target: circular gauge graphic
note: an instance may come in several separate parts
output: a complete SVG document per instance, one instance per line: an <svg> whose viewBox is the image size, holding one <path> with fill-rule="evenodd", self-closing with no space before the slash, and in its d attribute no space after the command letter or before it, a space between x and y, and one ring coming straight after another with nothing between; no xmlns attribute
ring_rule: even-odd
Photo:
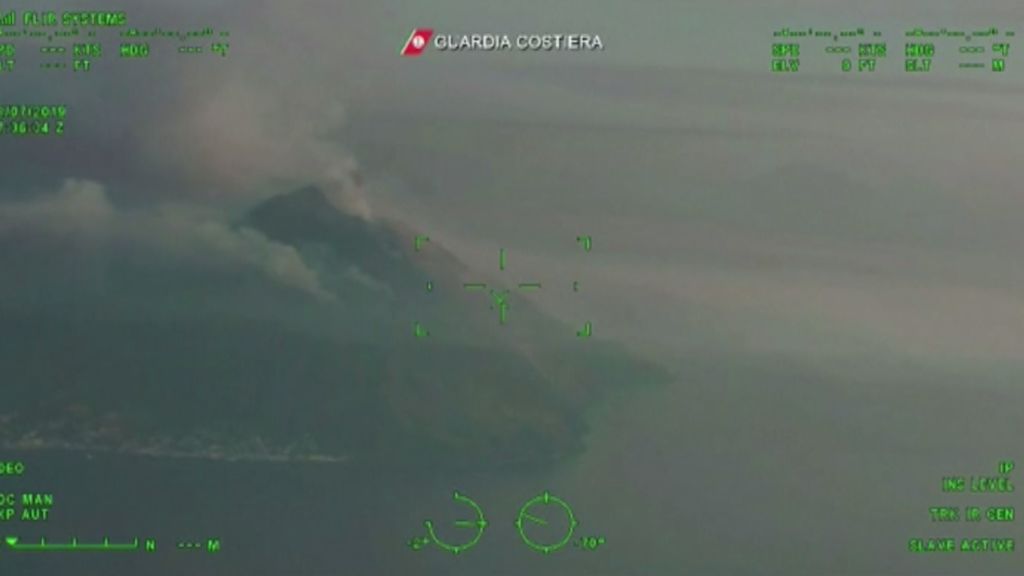
<svg viewBox="0 0 1024 576"><path fill-rule="evenodd" d="M456 491L453 494L453 500L470 508L474 514L475 518L456 520L449 524L458 530L450 530L444 529L445 532L465 532L467 536L454 543L442 539L438 533L441 527L437 526L429 519L424 521L424 525L427 531L427 538L437 546L442 549L457 555L476 545L479 541L488 523L485 519L481 508L471 499Z"/></svg>
<svg viewBox="0 0 1024 576"><path fill-rule="evenodd" d="M546 491L527 501L520 509L515 525L522 540L530 548L547 555L566 546L571 540L578 523L571 508L564 500Z"/></svg>

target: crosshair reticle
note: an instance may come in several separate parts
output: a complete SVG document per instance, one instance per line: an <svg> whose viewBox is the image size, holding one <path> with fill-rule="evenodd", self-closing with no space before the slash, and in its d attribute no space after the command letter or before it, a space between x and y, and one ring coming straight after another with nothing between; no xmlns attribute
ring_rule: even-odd
<svg viewBox="0 0 1024 576"><path fill-rule="evenodd" d="M509 313L512 308L513 294L542 290L546 286L538 281L526 281L508 285L494 286L484 282L462 282L463 289L469 292L479 292L486 293L490 309L496 312L499 326L509 322ZM578 339L590 339L594 334L593 323L588 319L575 333ZM417 320L413 325L412 333L418 340L431 336L431 331ZM431 241L430 236L418 235L413 238L413 247L415 252L421 252ZM575 242L587 253L591 252L594 240L588 235L578 235ZM498 250L498 269L503 273L507 267L508 257L505 248ZM425 283L425 294L433 294L436 288L434 280L427 279ZM581 281L573 280L565 286L571 286L572 292L577 293L581 292Z"/></svg>

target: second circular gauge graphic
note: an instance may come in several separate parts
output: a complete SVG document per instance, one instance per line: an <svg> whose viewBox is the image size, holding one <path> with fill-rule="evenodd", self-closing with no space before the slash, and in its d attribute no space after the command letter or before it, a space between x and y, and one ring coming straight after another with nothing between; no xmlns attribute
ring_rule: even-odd
<svg viewBox="0 0 1024 576"><path fill-rule="evenodd" d="M552 553L566 546L571 540L578 523L569 504L560 498L546 491L526 502L521 508L515 521L515 525L521 539L528 547L544 554Z"/></svg>

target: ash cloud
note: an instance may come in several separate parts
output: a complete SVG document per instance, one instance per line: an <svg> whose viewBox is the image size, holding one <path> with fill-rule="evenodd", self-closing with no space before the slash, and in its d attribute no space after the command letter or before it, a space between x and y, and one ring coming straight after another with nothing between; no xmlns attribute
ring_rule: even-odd
<svg viewBox="0 0 1024 576"><path fill-rule="evenodd" d="M0 241L8 247L17 246L27 250L44 252L56 242L94 253L108 251L110 245L144 247L151 259L172 256L186 260L211 262L224 269L249 268L257 271L269 280L324 300L333 300L333 295L322 286L317 272L306 263L295 247L272 240L253 228L232 226L223 215L184 206L167 205L135 210L118 209L110 200L103 185L90 180L68 179L55 194L0 205Z"/></svg>

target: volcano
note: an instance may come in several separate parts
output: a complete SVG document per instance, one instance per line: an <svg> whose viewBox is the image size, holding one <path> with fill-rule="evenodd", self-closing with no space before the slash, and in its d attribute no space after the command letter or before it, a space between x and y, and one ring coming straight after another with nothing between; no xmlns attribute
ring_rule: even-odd
<svg viewBox="0 0 1024 576"><path fill-rule="evenodd" d="M609 387L656 383L669 377L662 369L609 342L573 339L571 330L524 301L516 308L516 327L500 326L484 301L472 301L460 288L470 271L436 241L417 251L413 238L422 233L400 222L366 219L340 211L320 188L306 187L265 200L242 215L231 226L295 250L316 274L328 298L313 298L251 276L228 275L197 265L142 264L117 252L109 256L104 290L78 300L73 313L10 312L9 331L19 336L0 352L0 360L20 365L6 406L0 409L0 437L8 448L54 448L224 460L325 461L365 461L395 466L423 460L481 467L558 461L583 449L587 410ZM418 321L430 327L430 337L417 337L412 328Z"/></svg>

